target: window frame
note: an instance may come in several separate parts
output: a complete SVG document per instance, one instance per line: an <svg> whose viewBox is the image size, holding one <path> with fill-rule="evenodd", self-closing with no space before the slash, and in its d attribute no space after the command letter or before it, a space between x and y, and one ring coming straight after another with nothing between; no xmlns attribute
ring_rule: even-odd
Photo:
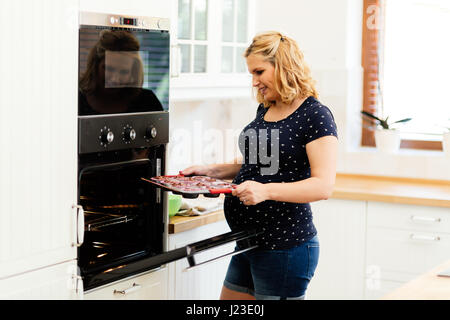
<svg viewBox="0 0 450 320"><path fill-rule="evenodd" d="M180 66L180 70L176 71L180 74L208 74L208 61L205 61L205 72L195 72L195 58L194 60L195 46L197 45L206 46L206 57L210 56L208 52L210 34L209 33L209 11L210 4L212 0L206 0L207 27L206 30L206 40L199 40L195 39L195 7L194 2L199 0L190 0L190 15L191 19L189 24L191 39L184 39L178 38L178 31L176 36L177 46L182 45L190 45L190 57L189 66L190 72L181 72L181 64ZM178 28L178 13L177 15L177 30ZM176 1L177 7L177 13L178 11L178 1Z"/></svg>
<svg viewBox="0 0 450 320"><path fill-rule="evenodd" d="M380 91L380 82L382 78L383 47L385 27L384 25L385 7L385 0L364 0L363 5L362 38L362 57L363 79L363 105L362 110L372 113L377 114L379 110L380 106L377 102L383 98ZM442 141L401 139L400 149L408 149L443 151ZM374 130L362 126L361 135L361 146L366 147L374 147L375 143ZM374 18L377 19L376 27L373 27ZM373 16L378 13L378 17Z"/></svg>
<svg viewBox="0 0 450 320"><path fill-rule="evenodd" d="M208 35L207 40L186 40L178 39L177 31L178 27L178 0L172 0L171 45L171 53L173 62L172 67L170 83L171 87L171 101L183 100L181 101L194 100L236 98L244 98L251 97L251 76L248 72L242 73L225 73L221 72L221 62L220 64L222 45L222 1L210 0L208 4L207 33ZM207 42L207 54L206 73L181 73L180 62L181 57L178 45L197 42L195 41ZM248 46L255 33L255 18L256 0L248 0Z"/></svg>

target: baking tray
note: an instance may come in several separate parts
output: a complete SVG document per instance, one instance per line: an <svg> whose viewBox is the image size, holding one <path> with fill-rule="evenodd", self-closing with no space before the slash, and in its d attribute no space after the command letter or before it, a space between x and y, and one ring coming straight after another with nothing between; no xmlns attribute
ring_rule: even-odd
<svg viewBox="0 0 450 320"><path fill-rule="evenodd" d="M235 184L223 180L205 176L186 176L182 174L177 175L170 175L147 178L140 178L143 180L158 186L168 191L171 191L175 194L179 194L186 198L196 198L201 194L206 197L219 197L220 194L231 193L236 186Z"/></svg>

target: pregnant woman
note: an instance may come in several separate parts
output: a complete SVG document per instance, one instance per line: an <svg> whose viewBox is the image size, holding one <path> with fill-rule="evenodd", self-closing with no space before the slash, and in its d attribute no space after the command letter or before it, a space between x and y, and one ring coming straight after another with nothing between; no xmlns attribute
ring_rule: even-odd
<svg viewBox="0 0 450 320"><path fill-rule="evenodd" d="M331 195L335 180L338 139L336 125L331 111L318 100L318 95L303 55L294 40L277 32L266 32L255 37L245 53L248 70L252 76L252 85L257 91L258 106L255 119L246 126L241 133L239 141L242 158L231 163L193 166L181 171L186 175L205 175L222 179L232 179L238 186L225 198L224 211L231 230L253 229L257 228L263 231L257 238L258 248L232 257L222 288L221 299L304 299L306 290L318 263L319 255L319 241L309 202L327 199Z"/></svg>

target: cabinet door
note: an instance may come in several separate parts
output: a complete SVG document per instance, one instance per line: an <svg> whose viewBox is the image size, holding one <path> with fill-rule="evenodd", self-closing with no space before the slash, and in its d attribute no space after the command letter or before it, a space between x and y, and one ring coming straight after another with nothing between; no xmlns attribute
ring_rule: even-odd
<svg viewBox="0 0 450 320"><path fill-rule="evenodd" d="M169 298L179 300L211 300L219 299L223 283L231 256L204 265L200 265L190 270L186 271L189 266L187 259L180 260L173 263L169 264L170 279L169 286L170 293ZM225 221L221 221L215 223L199 227L193 230L187 231L179 234L171 235L169 239L169 246L173 249L179 248L187 245L190 243L231 231ZM196 262L199 263L221 256L233 251L235 247L235 241L225 245L199 253L195 257Z"/></svg>
<svg viewBox="0 0 450 320"><path fill-rule="evenodd" d="M9 276L76 258L76 247L71 246L75 238L75 215L72 205L76 204L77 190L77 98L78 60L77 56L78 36L78 0L61 1L57 0L1 0L0 5L0 37L4 45L0 51L0 146L0 279Z"/></svg>
<svg viewBox="0 0 450 320"><path fill-rule="evenodd" d="M330 199L331 200L315 202L311 204L313 215L313 221L318 231L318 235L320 244L320 253L318 266L306 294L308 299L363 299L364 295L364 263L365 241L366 211L366 203L363 201L357 201Z"/></svg>
<svg viewBox="0 0 450 320"><path fill-rule="evenodd" d="M450 213L448 209L444 208L373 202L368 202L367 261L367 269L377 270L378 279L394 281L408 281L446 260L450 249Z"/></svg>
<svg viewBox="0 0 450 320"><path fill-rule="evenodd" d="M75 259L73 261L59 264L8 278L4 280L0 280L0 299L15 300L15 299L24 300L59 300L78 299L81 295L82 291L76 291L81 288L81 280L77 280L76 273L77 268Z"/></svg>

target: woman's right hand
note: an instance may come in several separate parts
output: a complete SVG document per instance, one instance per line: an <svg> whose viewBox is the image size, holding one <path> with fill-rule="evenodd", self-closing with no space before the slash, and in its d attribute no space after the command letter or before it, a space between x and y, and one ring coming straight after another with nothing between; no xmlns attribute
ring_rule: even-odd
<svg viewBox="0 0 450 320"><path fill-rule="evenodd" d="M212 175L212 171L209 165L196 165L187 168L179 172L182 174L186 176L195 175L201 175L210 176Z"/></svg>

